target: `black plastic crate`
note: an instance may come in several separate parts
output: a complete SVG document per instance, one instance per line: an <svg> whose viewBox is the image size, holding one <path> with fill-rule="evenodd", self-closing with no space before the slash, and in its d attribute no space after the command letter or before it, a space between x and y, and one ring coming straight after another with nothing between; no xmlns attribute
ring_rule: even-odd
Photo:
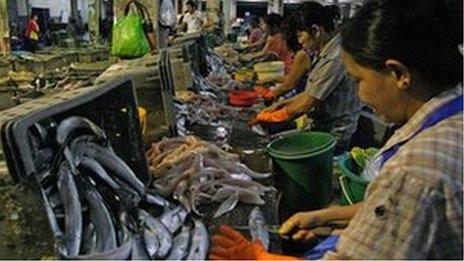
<svg viewBox="0 0 464 261"><path fill-rule="evenodd" d="M10 174L15 182L26 182L34 180L34 176L46 171L46 163L43 157L39 157L32 152L36 151L32 147L32 136L37 129L34 125L39 124L46 127L60 122L70 116L81 116L89 119L104 129L115 151L134 171L143 182L147 183L149 179L148 167L145 155L145 149L141 137L137 107L136 95L130 80L124 79L109 82L93 87L64 92L53 96L35 100L2 112L0 116L1 136L2 149L7 163Z"/></svg>

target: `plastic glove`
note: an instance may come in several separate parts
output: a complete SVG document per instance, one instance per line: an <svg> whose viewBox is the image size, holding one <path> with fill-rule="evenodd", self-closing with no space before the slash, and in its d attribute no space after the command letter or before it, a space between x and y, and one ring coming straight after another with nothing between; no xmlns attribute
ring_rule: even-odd
<svg viewBox="0 0 464 261"><path fill-rule="evenodd" d="M275 97L275 94L273 90L272 89L259 86L254 87L254 89L257 94L263 98L267 100L271 99Z"/></svg>
<svg viewBox="0 0 464 261"><path fill-rule="evenodd" d="M273 112L265 111L261 111L256 118L258 122L265 122L276 123L283 122L289 119L291 117L290 116L286 108L284 108Z"/></svg>
<svg viewBox="0 0 464 261"><path fill-rule="evenodd" d="M238 232L230 227L226 226L220 226L220 234L213 236L212 240L213 246L211 250L210 259L213 260L297 260L297 257L286 256L268 253L264 248L260 241L252 242L249 241Z"/></svg>

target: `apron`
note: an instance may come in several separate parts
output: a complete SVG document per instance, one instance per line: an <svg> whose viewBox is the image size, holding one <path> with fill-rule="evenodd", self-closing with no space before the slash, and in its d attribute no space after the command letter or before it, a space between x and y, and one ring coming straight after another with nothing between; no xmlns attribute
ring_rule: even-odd
<svg viewBox="0 0 464 261"><path fill-rule="evenodd" d="M403 145L425 130L434 126L440 122L450 117L463 112L463 96L461 95L437 109L434 113L427 117L425 121L417 131L407 139L378 154L371 162L372 162L369 167L368 172L372 172L369 176L377 174L387 161L393 157ZM340 236L330 236L320 240L318 244L304 255L304 257L312 260L322 258L326 252L335 250Z"/></svg>

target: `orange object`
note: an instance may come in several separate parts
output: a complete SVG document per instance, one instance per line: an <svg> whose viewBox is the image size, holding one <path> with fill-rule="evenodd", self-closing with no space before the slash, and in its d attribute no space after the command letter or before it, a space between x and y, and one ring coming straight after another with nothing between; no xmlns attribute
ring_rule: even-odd
<svg viewBox="0 0 464 261"><path fill-rule="evenodd" d="M147 125L148 120L147 113L146 109L145 109L142 107L138 107L138 113L140 124L142 127L142 133L145 133Z"/></svg>
<svg viewBox="0 0 464 261"><path fill-rule="evenodd" d="M210 257L211 260L298 260L298 258L276 254L268 253L264 248L260 241L250 242L238 232L232 228L227 226L221 226L219 234L213 236L212 241L212 247Z"/></svg>
<svg viewBox="0 0 464 261"><path fill-rule="evenodd" d="M289 119L290 117L286 108L284 108L273 112L263 111L260 112L256 118L258 122L265 122L276 123L283 122Z"/></svg>
<svg viewBox="0 0 464 261"><path fill-rule="evenodd" d="M271 99L275 97L275 95L272 89L266 88L261 86L258 86L254 87L254 89L257 94L263 98L267 100Z"/></svg>
<svg viewBox="0 0 464 261"><path fill-rule="evenodd" d="M247 107L251 106L256 102L258 98L258 94L254 91L238 90L240 91L230 91L229 94L229 103L234 106L243 107Z"/></svg>

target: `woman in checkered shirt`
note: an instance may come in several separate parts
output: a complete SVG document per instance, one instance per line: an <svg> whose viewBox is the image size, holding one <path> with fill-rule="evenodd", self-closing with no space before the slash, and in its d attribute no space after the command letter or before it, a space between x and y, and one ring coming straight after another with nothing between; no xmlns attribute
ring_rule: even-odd
<svg viewBox="0 0 464 261"><path fill-rule="evenodd" d="M362 101L369 105L386 120L397 124L399 128L381 150L379 156L375 158L369 171L374 171L376 176L367 189L364 202L358 205L356 211L345 212L344 219L350 219L349 225L341 234L335 248L328 251L322 258L327 259L463 259L463 92L462 88L463 68L463 58L460 49L463 40L463 0L370 0L343 29L342 36L343 60L348 72L359 84L358 94ZM228 228L223 228L220 235L213 238L212 257L239 259L289 259L292 257L275 255L265 252L260 243L247 241ZM282 225L280 233L292 235L296 239L310 239L314 237L311 229L337 218L323 214L325 210L297 214Z"/></svg>

